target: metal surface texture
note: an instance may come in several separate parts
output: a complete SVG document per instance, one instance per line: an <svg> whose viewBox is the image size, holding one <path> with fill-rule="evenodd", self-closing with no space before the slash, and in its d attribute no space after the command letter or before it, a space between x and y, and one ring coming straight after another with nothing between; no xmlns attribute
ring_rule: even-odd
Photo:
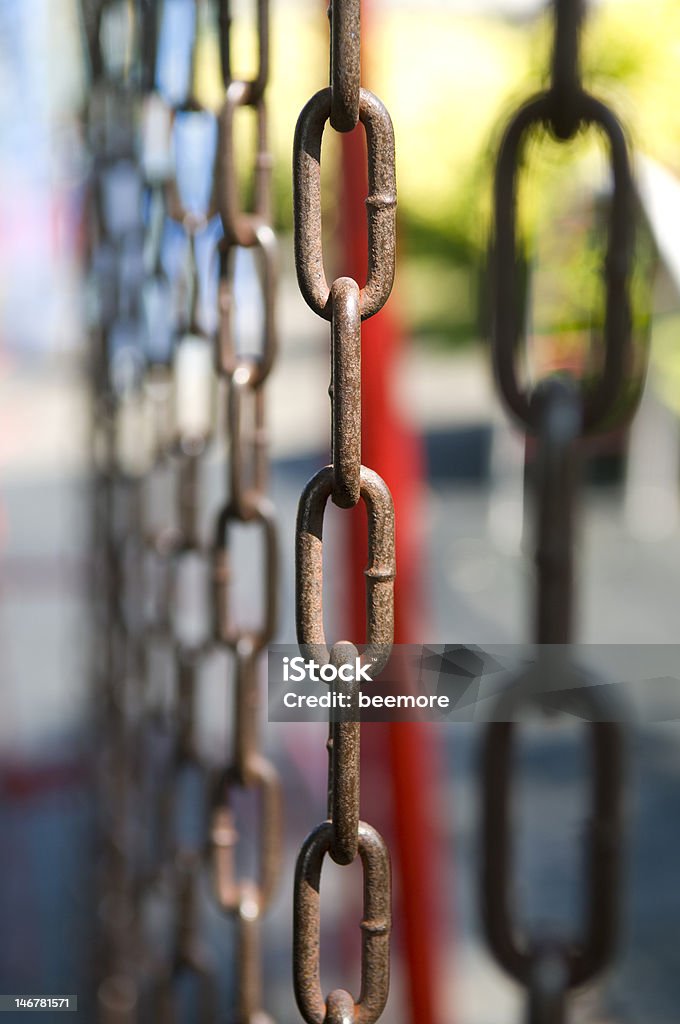
<svg viewBox="0 0 680 1024"><path fill-rule="evenodd" d="M481 758L481 842L480 903L487 941L498 964L526 989L526 1019L532 1024L562 1024L568 1017L570 992L590 982L611 965L617 946L623 835L624 731L615 710L601 703L597 686L577 687L587 737L591 799L584 816L587 839L581 935L523 934L512 865L515 794L513 759L518 727L513 714L529 702L527 692L547 692L561 673L578 675L566 652L574 636L574 552L581 457L585 436L623 428L635 413L645 367L636 365L631 344L630 287L634 215L633 186L625 134L613 110L583 89L579 61L582 0L554 0L554 51L548 90L526 101L511 119L502 138L496 164L491 256L492 306L491 351L498 389L509 412L529 435L525 479L530 489L535 572L534 629L538 662L500 699L498 720L486 727ZM570 373L554 372L531 386L520 379L521 309L517 227L518 187L525 143L533 132L548 129L561 143L570 140L581 127L598 126L607 141L612 182L603 276L605 315L601 350L590 372L580 379Z"/></svg>
<svg viewBox="0 0 680 1024"><path fill-rule="evenodd" d="M261 749L258 724L261 653L276 628L278 577L275 511L267 492L266 381L276 355L275 306L278 249L270 220L270 158L267 150L265 93L268 71L269 3L257 3L258 70L253 80L241 81L231 76L231 4L190 0L183 7L193 18L192 30L176 39L174 78L159 66L160 40L179 6L145 0L130 5L82 0L90 57L91 91L84 119L92 156L89 264L97 305L91 329L94 389L94 594L97 631L95 685L104 695L102 805L111 810L102 824L100 951L98 963L98 1020L128 1024L216 1023L224 1017L219 995L221 973L204 944L205 876L212 877L214 901L230 919L234 937L237 1019L242 1023L268 1020L263 1008L261 919L275 895L281 858L281 792L278 776ZM263 533L262 622L243 626L232 619L234 583L229 534L235 523L250 524ZM259 352L244 353L231 323L239 297L234 275L235 250L239 245L257 251L263 327ZM221 665L224 694L231 707L223 749L208 748L198 722L204 676ZM197 49L206 30L218 35L224 76L222 108L217 114L201 100L197 83ZM253 867L236 868L240 826L234 809L236 789L259 807L252 841L259 854ZM245 105L254 108L259 123L255 163L234 143L234 114ZM241 164L251 176L256 206L251 214L238 208L236 182ZM209 459L222 466L219 507L210 497ZM185 162L195 146L203 147L201 161ZM106 35L109 17L126 31ZM121 40L118 52L110 52L109 36Z"/></svg>
<svg viewBox="0 0 680 1024"><path fill-rule="evenodd" d="M327 88L319 91L310 99L301 112L295 130L293 157L294 231L296 272L301 293L312 310L326 319L331 320L332 310L330 288L325 275L322 245L321 214L321 146L324 129L331 112L331 89ZM359 118L365 129L367 142L369 194L366 198L368 233L368 271L366 283L360 291L361 320L369 318L382 308L390 294L394 279L396 252L396 187L394 134L390 116L381 101L369 91L360 89Z"/></svg>
<svg viewBox="0 0 680 1024"><path fill-rule="evenodd" d="M380 100L360 86L359 0L333 0L329 10L331 30L330 87L317 92L302 109L295 131L293 161L295 266L304 301L320 316L331 322L331 464L318 472L306 486L299 503L296 530L296 624L301 653L320 664L344 665L359 656L375 678L388 659L394 632L394 508L389 490L378 474L361 464L361 322L382 309L394 280L396 205L394 137L390 117ZM389 938L391 923L391 876L388 849L374 829L360 820L360 724L342 719L330 723L328 743L328 819L311 832L298 855L294 893L293 975L296 1000L306 1024L373 1024L383 1012L389 988ZM329 285L324 272L321 236L320 158L323 129L328 119L335 130L348 132L360 121L365 127L368 157L368 275L364 289L352 278L340 277ZM363 500L367 511L368 563L366 570L366 638L327 644L323 618L323 516L329 497L339 508L351 508ZM320 875L326 852L339 865L351 864L359 855L364 869L361 987L358 999L345 989L335 989L324 997L320 980ZM335 688L359 685L335 682Z"/></svg>
<svg viewBox="0 0 680 1024"><path fill-rule="evenodd" d="M360 497L361 431L361 341L360 292L358 284L350 278L339 278L333 283L331 299L332 307L331 332L331 379L330 392L332 404L331 456L333 468L333 500L338 507L350 508L357 504Z"/></svg>
<svg viewBox="0 0 680 1024"><path fill-rule="evenodd" d="M384 665L389 654L393 636L393 597L395 570L394 557L394 513L390 494L383 480L373 471L361 466L360 471L361 496L366 506L368 522L368 563L365 571L367 608L366 643L361 659L377 673ZM326 504L333 493L334 471L331 465L319 471L308 483L300 499L296 529L296 614L298 641L304 653L322 665L331 661L333 650L326 642L323 619L323 523Z"/></svg>
<svg viewBox="0 0 680 1024"><path fill-rule="evenodd" d="M339 864L349 864L354 860L358 851L358 835L360 811L360 727L357 721L345 720L341 717L329 723L329 734L327 743L328 759L328 817L333 825L329 850L332 859ZM353 644L336 645L334 661L339 665L352 660L357 652ZM339 680L333 686L334 693L345 693L351 696L359 689L356 683L344 683Z"/></svg>
<svg viewBox="0 0 680 1024"><path fill-rule="evenodd" d="M384 1010L389 988L389 941L391 925L390 873L389 857L384 841L372 827L362 822L358 825L357 846L364 873L361 964L361 994L357 1001L346 990L336 990L324 997L320 983L319 938L320 918L320 883L323 858L332 847L334 826L329 820L317 826L305 840L297 861L294 892L294 918L293 941L295 995L301 1012L308 1024L321 1024L325 1021L338 1024L342 1021L354 1020L359 1024L374 1024Z"/></svg>
<svg viewBox="0 0 680 1024"><path fill-rule="evenodd" d="M346 0L339 2L331 0L328 10L330 29L331 47L330 51L331 125L336 131L343 132L350 131L357 125L360 114L360 90L361 74L360 51L361 39L360 16L360 0Z"/></svg>

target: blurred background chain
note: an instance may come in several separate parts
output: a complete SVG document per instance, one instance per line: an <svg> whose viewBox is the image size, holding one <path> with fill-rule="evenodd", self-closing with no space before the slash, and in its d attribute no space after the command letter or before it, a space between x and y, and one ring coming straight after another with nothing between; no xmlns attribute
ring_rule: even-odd
<svg viewBox="0 0 680 1024"><path fill-rule="evenodd" d="M246 81L233 69L230 3L95 2L82 5L90 52L92 82L86 117L92 157L90 261L94 305L92 339L96 449L93 591L99 627L95 643L97 684L108 697L102 708L101 741L106 752L102 806L110 810L101 830L106 847L100 890L101 947L98 1004L101 1021L218 1021L217 966L205 947L203 884L207 866L214 898L235 928L235 1017L244 1023L264 1020L259 923L276 888L281 844L280 788L276 773L259 749L259 662L276 626L278 545L274 509L267 492L266 380L275 358L276 241L270 222L270 175L265 98L268 70L268 2L257 3L258 71ZM264 546L261 623L244 625L234 586L230 536L238 523L257 529ZM206 666L218 652L228 660L223 699L230 706L230 736L221 760L203 750L197 717ZM255 248L261 265L262 338L252 354L235 335L234 306L239 300L234 274L236 248ZM218 27L224 93L216 104L201 94L198 53L210 18ZM240 789L259 807L257 875L251 857L237 856L240 832L233 794ZM258 124L255 162L240 156L233 126L241 108L252 108ZM211 500L210 458L223 472L221 508ZM159 65L158 53L171 45L174 60ZM241 207L241 196L252 197L252 213Z"/></svg>
<svg viewBox="0 0 680 1024"><path fill-rule="evenodd" d="M496 163L491 257L492 349L497 386L503 401L530 437L525 448L525 482L530 489L535 578L533 608L537 662L501 701L506 713L487 727L481 757L482 838L481 905L487 939L497 961L527 992L526 1020L533 1024L561 1024L566 1020L568 993L590 982L612 963L618 942L623 831L623 727L594 684L576 691L575 707L587 723L590 795L584 816L587 839L581 934L560 935L550 931L523 931L512 870L512 810L517 774L512 772L517 725L507 718L529 701L530 680L539 672L538 692L548 693L559 684L578 687L583 680L565 648L573 642L575 512L579 495L581 457L586 436L622 428L634 415L642 390L646 368L645 353L634 352L630 309L634 219L637 213L625 134L613 110L583 89L580 71L581 0L553 0L554 34L551 75L547 90L527 100L506 126ZM601 330L593 330L580 381L558 364L538 379L522 347L527 312L521 308L522 288L518 285L521 243L517 229L518 182L528 135L542 131L565 144L591 125L600 128L608 143L612 193L604 230L604 320Z"/></svg>

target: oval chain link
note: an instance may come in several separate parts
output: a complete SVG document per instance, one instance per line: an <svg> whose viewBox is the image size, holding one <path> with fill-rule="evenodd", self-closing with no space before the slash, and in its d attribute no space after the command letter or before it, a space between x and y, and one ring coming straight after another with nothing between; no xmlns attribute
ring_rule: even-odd
<svg viewBox="0 0 680 1024"><path fill-rule="evenodd" d="M331 89L327 88L316 93L308 102L299 116L295 131L293 157L294 232L296 272L301 293L312 310L328 320L332 317L331 290L325 275L322 247L321 216L321 143L325 125L331 114ZM396 252L396 191L394 134L390 116L381 101L369 91L360 89L359 118L365 128L368 153L368 171L369 193L366 198L368 233L368 274L365 286L360 290L360 309L362 321L372 316L382 308L390 294L394 279Z"/></svg>

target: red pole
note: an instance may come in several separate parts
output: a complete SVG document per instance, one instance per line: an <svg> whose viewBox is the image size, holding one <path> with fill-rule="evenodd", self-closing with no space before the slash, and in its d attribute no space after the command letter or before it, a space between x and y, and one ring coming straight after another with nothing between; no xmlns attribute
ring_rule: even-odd
<svg viewBox="0 0 680 1024"><path fill-rule="evenodd" d="M365 814L391 838L395 856L396 935L403 947L411 1020L416 1024L434 1024L437 1018L435 994L442 935L440 885L441 842L437 822L436 784L439 777L435 727L422 723L391 723L386 727L364 727L362 744ZM423 618L421 518L423 491L423 455L421 441L404 418L395 389L398 366L404 347L398 316L398 296L394 293L385 308L362 326L362 462L377 471L387 482L394 500L396 519L395 643L421 643L426 639ZM368 192L365 135L361 126L342 137L342 166L344 215L341 219L342 272L364 284L367 270L367 229L364 201ZM367 559L365 513L361 505L345 519L350 523L346 536L348 576L347 585L351 618L349 635L363 638L365 607L363 571ZM384 767L388 763L392 803L392 821L385 821ZM367 17L368 0L362 4L362 55L371 50L366 41L370 30ZM362 82L367 83L366 66L362 59ZM453 900L449 891L446 898L452 908ZM371 779L380 781L371 787Z"/></svg>

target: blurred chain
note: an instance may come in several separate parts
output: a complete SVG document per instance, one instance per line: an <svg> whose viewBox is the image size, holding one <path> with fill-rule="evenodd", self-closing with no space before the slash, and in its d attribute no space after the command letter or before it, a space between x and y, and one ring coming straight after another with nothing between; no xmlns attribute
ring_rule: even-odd
<svg viewBox="0 0 680 1024"><path fill-rule="evenodd" d="M120 4L89 3L82 5L92 77L85 118L87 139L93 162L89 200L89 262L88 317L91 328L91 377L93 384L93 602L95 627L93 661L101 741L102 849L98 914L101 938L97 968L102 1021L133 1021L138 1001L134 963L138 952L135 942L135 784L130 766L133 754L132 715L134 700L137 611L126 584L130 569L139 559L139 534L129 525L138 521L140 502L139 480L124 457L126 416L138 396L141 378L139 343L141 316L140 274L144 228L141 204L142 178L135 159L137 101L129 56L134 28L127 8Z"/></svg>
<svg viewBox="0 0 680 1024"><path fill-rule="evenodd" d="M205 943L203 881L206 864L214 877L216 901L236 922L235 986L238 1006L229 1017L244 1023L263 1020L259 922L275 891L281 850L279 782L258 746L259 659L276 626L278 577L275 515L267 490L265 382L275 360L276 241L271 224L270 170L264 97L268 71L268 2L259 0L257 10L258 68L253 80L241 81L231 74L231 5L225 0L82 0L92 79L85 120L92 159L89 263L94 287L91 321L95 433L93 596L97 627L96 686L107 700L101 730L106 755L102 805L113 809L103 828L107 849L101 886L102 959L98 967L98 1013L103 1024L221 1020L218 976ZM233 611L229 532L239 523L259 528L264 541L261 625L243 627ZM262 292L262 337L259 351L251 355L234 335L233 313L239 298L234 259L239 246L255 249ZM206 674L231 660L228 755L208 756L201 738L201 695ZM232 801L236 789L250 793L260 808L259 834L246 837L260 849L260 877L235 878L237 831ZM201 98L199 46L211 28L218 33L224 97L218 113ZM241 107L252 107L257 119L257 149L254 167L242 176L234 116ZM217 511L209 500L212 466L228 466L226 502ZM240 208L242 186L254 195L252 213ZM213 542L204 539L214 515Z"/></svg>
<svg viewBox="0 0 680 1024"><path fill-rule="evenodd" d="M538 646L537 668L522 675L498 709L498 720L487 727L482 758L482 845L481 904L487 939L499 964L527 989L527 1020L532 1024L563 1024L569 992L589 982L610 964L616 946L622 835L623 728L597 697L598 690L572 666L564 650L551 645L569 645L573 634L574 524L581 450L585 435L623 427L634 413L645 369L635 365L631 343L630 285L633 238L634 198L625 133L613 111L582 88L579 63L582 0L554 0L554 46L549 89L525 102L506 127L496 164L492 256L492 352L498 387L508 409L533 439L533 463L527 466L527 479L532 482L535 514L535 640ZM533 128L544 126L560 141L568 141L583 127L598 126L608 142L612 184L604 271L605 315L601 352L589 380L554 373L532 387L520 379L521 303L518 272L517 189L524 145ZM537 693L557 684L558 677L574 686L587 726L592 767L592 799L586 818L589 823L584 924L580 937L522 933L513 897L511 818L514 791L512 758L517 726L510 719Z"/></svg>
<svg viewBox="0 0 680 1024"><path fill-rule="evenodd" d="M320 316L331 321L331 463L308 481L299 503L296 531L296 617L300 651L320 664L353 664L360 652L353 643L341 641L328 647L323 624L323 521L328 498L345 510L364 501L368 517L367 634L361 658L375 676L388 660L393 637L394 514L391 496L382 478L361 464L361 321L377 313L389 296L394 278L396 196L394 138L390 117L380 100L360 85L360 0L333 0L330 5L330 87L315 94L302 110L296 127L293 160L295 259L298 282L305 301ZM351 1021L373 1024L384 1010L389 988L389 937L391 925L391 881L389 855L382 837L360 819L360 724L349 715L329 724L328 819L314 829L306 839L298 856L294 890L294 987L298 1007L307 1024L346 1024ZM368 275L364 288L351 278L339 277L329 286L325 276L321 232L320 158L323 131L328 120L337 132L351 131L361 120L367 139L369 192L366 200L368 224ZM364 872L364 906L362 924L361 987L358 999L342 988L323 995L320 977L320 874L326 853L339 865L349 865L359 854ZM352 696L358 683L337 681L333 687Z"/></svg>
<svg viewBox="0 0 680 1024"><path fill-rule="evenodd" d="M271 160L268 148L265 94L269 69L269 0L257 0L257 71L249 81L235 76L233 68L229 3L221 3L221 59L226 91L219 117L219 155L214 194L223 225L223 238L220 244L218 296L219 316L215 363L227 398L229 465L227 499L215 520L213 547L213 633L217 643L231 652L234 694L229 761L220 769L211 802L210 849L215 895L220 908L234 919L237 932L236 1010L233 1016L241 1024L262 1024L270 1019L265 1012L261 948L261 921L276 891L282 853L282 819L280 783L276 771L260 750L258 722L258 664L277 627L278 543L274 509L268 495L265 407L266 383L278 349L274 312L278 270L277 244L271 223ZM258 353L247 355L235 336L234 307L238 300L234 272L238 248L251 248L261 263L262 338ZM258 533L262 543L261 568L257 588L262 616L259 622L245 624L237 619L231 534L238 525ZM238 203L234 125L237 111L246 106L254 111L257 124L256 156L251 172L253 210L246 213ZM257 826L251 840L256 851L254 872L237 873L239 833L234 809L238 792L255 802Z"/></svg>

